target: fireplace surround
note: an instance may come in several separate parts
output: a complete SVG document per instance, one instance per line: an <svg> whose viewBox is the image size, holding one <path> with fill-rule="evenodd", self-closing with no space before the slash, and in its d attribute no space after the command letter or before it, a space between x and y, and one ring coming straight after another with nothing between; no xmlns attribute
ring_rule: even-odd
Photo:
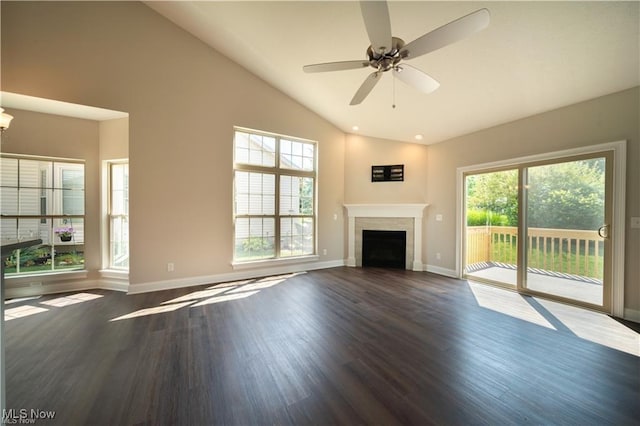
<svg viewBox="0 0 640 426"><path fill-rule="evenodd" d="M423 213L428 204L344 204L348 214L348 255L346 263L350 267L362 266L362 230L406 231L406 269L417 271L424 271L422 260L422 225Z"/></svg>

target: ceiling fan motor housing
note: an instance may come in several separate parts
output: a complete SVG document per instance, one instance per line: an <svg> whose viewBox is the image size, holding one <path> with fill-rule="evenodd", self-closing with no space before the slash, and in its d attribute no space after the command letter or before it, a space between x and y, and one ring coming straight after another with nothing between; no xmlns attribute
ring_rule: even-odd
<svg viewBox="0 0 640 426"><path fill-rule="evenodd" d="M378 71L385 72L395 68L403 58L401 51L405 44L403 40L396 37L392 37L392 47L389 51L381 52L374 52L372 46L369 46L366 52L368 57L370 66Z"/></svg>

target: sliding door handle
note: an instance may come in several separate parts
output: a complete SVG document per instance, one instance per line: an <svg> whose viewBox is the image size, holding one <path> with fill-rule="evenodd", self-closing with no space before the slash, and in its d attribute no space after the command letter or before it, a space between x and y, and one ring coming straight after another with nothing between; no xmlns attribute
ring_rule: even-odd
<svg viewBox="0 0 640 426"><path fill-rule="evenodd" d="M601 238L606 239L610 238L609 237L609 225L605 224L606 225L602 225L598 230L598 234Z"/></svg>

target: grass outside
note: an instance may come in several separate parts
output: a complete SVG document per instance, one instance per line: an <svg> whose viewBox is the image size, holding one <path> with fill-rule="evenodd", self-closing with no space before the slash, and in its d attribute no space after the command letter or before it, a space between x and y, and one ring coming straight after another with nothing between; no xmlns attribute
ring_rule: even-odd
<svg viewBox="0 0 640 426"><path fill-rule="evenodd" d="M596 256L591 253L587 254L581 253L579 255L572 251L568 252L557 247L553 252L545 251L534 247L529 249L528 258L528 266L532 268L542 269L555 272L567 273L587 277L601 279L603 278L603 255ZM514 264L514 259L517 259L517 248L515 244L510 244L506 242L494 242L491 246L492 251L491 256L491 261Z"/></svg>
<svg viewBox="0 0 640 426"><path fill-rule="evenodd" d="M14 274L44 273L83 269L84 267L84 252L77 252L63 253L51 256L51 248L47 247L42 247L34 249L17 250L10 256L4 259L4 270L7 275Z"/></svg>

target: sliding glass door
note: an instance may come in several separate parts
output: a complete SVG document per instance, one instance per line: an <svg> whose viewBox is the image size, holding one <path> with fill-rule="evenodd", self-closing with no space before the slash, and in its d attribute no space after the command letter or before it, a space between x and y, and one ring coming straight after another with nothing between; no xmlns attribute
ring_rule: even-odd
<svg viewBox="0 0 640 426"><path fill-rule="evenodd" d="M466 176L465 182L466 198L466 234L465 272L468 276L514 288L517 284L518 252L518 169L513 169L480 173Z"/></svg>
<svg viewBox="0 0 640 426"><path fill-rule="evenodd" d="M608 311L611 303L610 248L612 151L536 162L526 162L503 170L481 170L464 174L465 205L464 260L463 274L467 278L513 288L520 291L569 301Z"/></svg>
<svg viewBox="0 0 640 426"><path fill-rule="evenodd" d="M605 299L605 294L609 294L609 280L604 280L607 262L609 225L611 208L607 200L607 169L608 159L606 155L559 161L525 168L526 222L525 258L527 266L524 287L532 291L600 307L607 308L610 301Z"/></svg>

